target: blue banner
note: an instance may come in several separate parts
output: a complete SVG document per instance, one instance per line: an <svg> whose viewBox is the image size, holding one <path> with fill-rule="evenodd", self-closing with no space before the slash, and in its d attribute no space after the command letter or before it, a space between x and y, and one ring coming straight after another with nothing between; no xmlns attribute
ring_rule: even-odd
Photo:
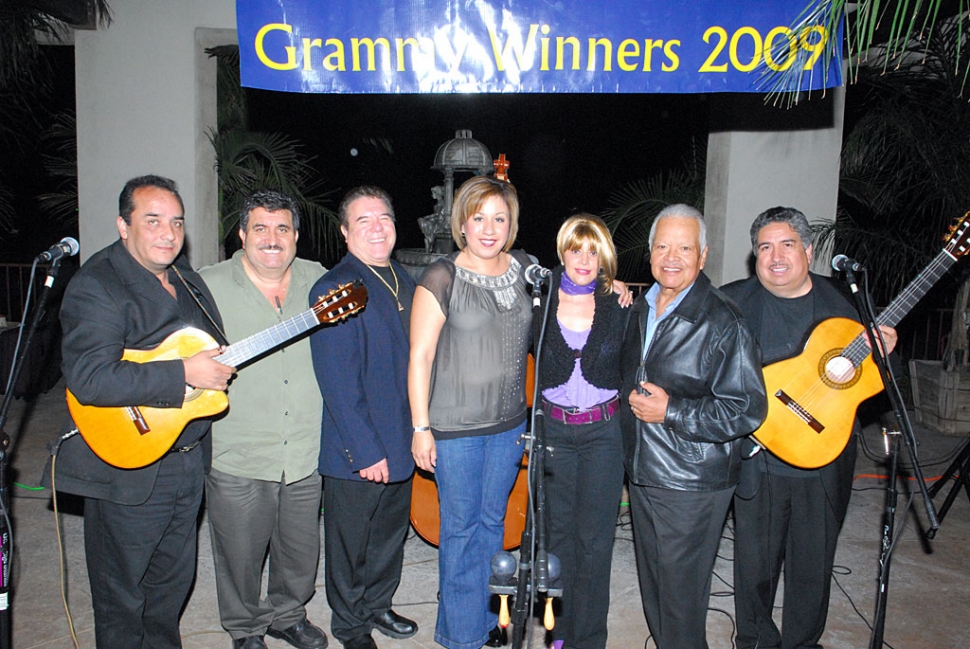
<svg viewBox="0 0 970 649"><path fill-rule="evenodd" d="M652 0L236 0L242 83L247 87L304 93L663 93L754 92L812 90L841 85L841 33L830 34L821 23L792 28L810 0L696 0L687 3Z"/></svg>

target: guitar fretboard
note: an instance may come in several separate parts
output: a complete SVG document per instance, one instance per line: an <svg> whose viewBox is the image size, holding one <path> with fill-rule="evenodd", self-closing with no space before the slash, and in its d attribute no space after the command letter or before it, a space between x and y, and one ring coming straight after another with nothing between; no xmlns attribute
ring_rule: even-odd
<svg viewBox="0 0 970 649"><path fill-rule="evenodd" d="M877 325L885 325L894 328L902 319L957 260L947 246L934 259L886 308L876 319ZM858 367L870 354L871 350L867 342L867 335L864 331L844 348L842 355L852 362L853 366Z"/></svg>
<svg viewBox="0 0 970 649"><path fill-rule="evenodd" d="M319 300L308 310L269 328L228 346L224 352L214 358L225 365L239 368L248 361L306 332L320 324L338 321L360 310L368 298L366 288L358 282L341 285Z"/></svg>
<svg viewBox="0 0 970 649"><path fill-rule="evenodd" d="M237 367L267 351L281 345L287 341L307 331L321 323L314 309L309 310L235 343L229 346L224 353L214 359L227 366Z"/></svg>

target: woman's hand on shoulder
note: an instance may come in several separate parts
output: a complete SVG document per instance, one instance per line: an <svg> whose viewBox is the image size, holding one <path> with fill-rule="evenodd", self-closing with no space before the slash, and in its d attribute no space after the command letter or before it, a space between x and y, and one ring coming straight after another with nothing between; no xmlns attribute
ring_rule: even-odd
<svg viewBox="0 0 970 649"><path fill-rule="evenodd" d="M614 279L613 282L613 292L618 295L618 302L620 306L625 308L631 306L634 300L634 297L631 289L622 281Z"/></svg>

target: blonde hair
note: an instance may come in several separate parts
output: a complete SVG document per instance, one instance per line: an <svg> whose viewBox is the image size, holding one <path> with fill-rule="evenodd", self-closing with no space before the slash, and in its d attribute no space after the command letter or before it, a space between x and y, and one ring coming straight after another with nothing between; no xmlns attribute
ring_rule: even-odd
<svg viewBox="0 0 970 649"><path fill-rule="evenodd" d="M506 253L511 248L517 235L519 207L516 188L510 183L485 176L475 176L464 182L456 193L453 203L451 217L452 236L459 249L465 249L465 242L462 235L462 226L473 215L479 212L486 201L493 196L498 196L503 199L508 208L509 226L509 237L503 248Z"/></svg>
<svg viewBox="0 0 970 649"><path fill-rule="evenodd" d="M596 252L599 265L597 277L599 290L604 293L613 292L612 284L617 272L617 256L614 244L608 228L601 218L588 213L579 213L568 218L559 229L556 241L557 253L561 263L567 251L581 249L584 243L588 242L591 251Z"/></svg>

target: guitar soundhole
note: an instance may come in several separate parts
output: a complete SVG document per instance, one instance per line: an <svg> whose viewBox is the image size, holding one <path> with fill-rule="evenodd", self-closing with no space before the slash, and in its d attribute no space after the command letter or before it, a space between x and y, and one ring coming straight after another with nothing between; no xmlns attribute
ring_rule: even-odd
<svg viewBox="0 0 970 649"><path fill-rule="evenodd" d="M841 354L842 349L827 352L820 360L819 367L819 375L824 384L833 389L846 389L854 385L860 380L861 370L855 367L850 360Z"/></svg>

